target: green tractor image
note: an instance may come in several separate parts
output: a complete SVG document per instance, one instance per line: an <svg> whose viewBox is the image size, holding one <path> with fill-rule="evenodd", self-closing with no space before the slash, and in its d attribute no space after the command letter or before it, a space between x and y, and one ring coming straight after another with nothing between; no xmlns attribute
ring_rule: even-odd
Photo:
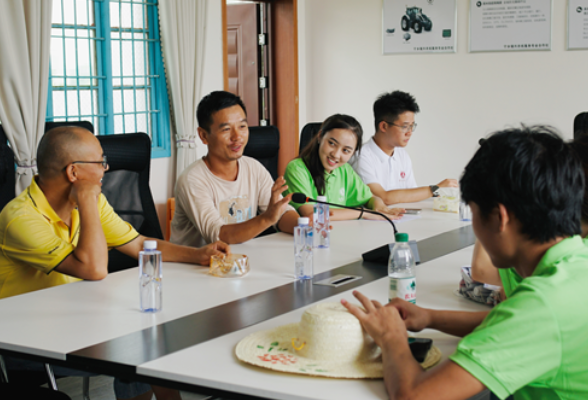
<svg viewBox="0 0 588 400"><path fill-rule="evenodd" d="M418 7L410 7L406 6L406 15L402 16L401 25L402 31L408 31L411 27L417 34L422 32L423 28L427 31L430 31L432 28L432 22L429 17L428 17L422 13L422 9Z"/></svg>

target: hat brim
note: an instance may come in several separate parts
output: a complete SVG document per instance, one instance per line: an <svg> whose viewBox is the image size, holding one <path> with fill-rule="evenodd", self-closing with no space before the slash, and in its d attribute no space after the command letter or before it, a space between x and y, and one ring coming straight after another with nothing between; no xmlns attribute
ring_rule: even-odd
<svg viewBox="0 0 588 400"><path fill-rule="evenodd" d="M363 362L356 362L342 363L338 361L314 360L299 356L292 346L292 338L298 337L298 329L299 323L293 323L268 330L256 332L242 339L236 346L236 355L238 359L246 363L273 370L284 372L333 378L362 379L370 378L375 379L384 377L381 357ZM432 367L441 360L441 352L436 346L432 346L421 366L426 369Z"/></svg>

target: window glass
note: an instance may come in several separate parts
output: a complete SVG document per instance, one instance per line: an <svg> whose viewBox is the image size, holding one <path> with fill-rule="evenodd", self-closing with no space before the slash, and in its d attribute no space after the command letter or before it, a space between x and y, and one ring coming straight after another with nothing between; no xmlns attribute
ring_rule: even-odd
<svg viewBox="0 0 588 400"><path fill-rule="evenodd" d="M86 120L92 123L97 134L119 134L137 132L145 132L151 136L154 156L169 156L169 108L159 38L157 1L121 0L100 1L88 0L54 0L53 5L51 42L49 94L47 116L47 121L69 121Z"/></svg>

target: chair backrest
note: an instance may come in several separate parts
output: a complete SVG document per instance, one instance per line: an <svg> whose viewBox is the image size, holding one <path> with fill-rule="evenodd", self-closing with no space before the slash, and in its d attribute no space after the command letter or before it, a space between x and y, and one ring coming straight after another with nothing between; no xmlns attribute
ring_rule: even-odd
<svg viewBox="0 0 588 400"><path fill-rule="evenodd" d="M4 207L5 205L15 197L15 176L16 172L14 152L12 150L9 146L7 137L1 125L0 126L0 212Z"/></svg>
<svg viewBox="0 0 588 400"><path fill-rule="evenodd" d="M15 181L16 167L14 154L13 150L9 147L7 137L1 125L0 126L0 210L2 210L5 205L15 197ZM94 129L93 125L88 121L71 121L67 122L46 122L45 127L45 132L53 128L60 126L79 126L87 129L93 133Z"/></svg>
<svg viewBox="0 0 588 400"><path fill-rule="evenodd" d="M263 164L265 168L269 171L273 179L276 180L278 176L278 158L280 137L279 130L274 126L263 126L258 127L249 127L249 140L247 145L244 150L244 155L254 158Z"/></svg>
<svg viewBox="0 0 588 400"><path fill-rule="evenodd" d="M109 170L104 174L102 190L115 212L124 220L128 222L142 235L163 240L163 236L149 184L151 153L151 142L148 135L144 133L133 133L131 134L107 135L97 136L109 163ZM114 249L109 252L109 273L137 266L137 260L127 256Z"/></svg>
<svg viewBox="0 0 588 400"><path fill-rule="evenodd" d="M574 120L573 128L574 132L574 139L577 139L583 136L588 136L588 112L582 112L577 114Z"/></svg>
<svg viewBox="0 0 588 400"><path fill-rule="evenodd" d="M299 150L299 155L302 151L319 131L322 123L307 123L303 128L301 132Z"/></svg>
<svg viewBox="0 0 588 400"><path fill-rule="evenodd" d="M46 132L54 128L64 126L75 126L84 128L88 130L93 133L94 133L94 127L92 123L88 121L61 121L59 122L46 122L45 127L45 132Z"/></svg>

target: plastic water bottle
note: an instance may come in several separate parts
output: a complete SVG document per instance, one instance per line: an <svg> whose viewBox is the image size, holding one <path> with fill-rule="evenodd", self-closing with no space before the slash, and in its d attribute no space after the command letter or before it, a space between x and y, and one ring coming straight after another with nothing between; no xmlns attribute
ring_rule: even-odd
<svg viewBox="0 0 588 400"><path fill-rule="evenodd" d="M157 250L157 242L153 240L145 240L143 246L143 251L139 251L139 279L140 301L140 307L141 311L151 313L161 311L162 307L162 263L161 252Z"/></svg>
<svg viewBox="0 0 588 400"><path fill-rule="evenodd" d="M329 248L330 236L329 225L330 221L329 214L329 206L326 204L315 203L314 208L313 218L314 232L314 248ZM326 202L327 200L325 196L318 196L317 200L321 201Z"/></svg>
<svg viewBox="0 0 588 400"><path fill-rule="evenodd" d="M408 243L408 234L404 233L398 233L394 236L396 242L390 253L388 269L389 281L389 301L397 297L412 303L416 303L416 271L414 257Z"/></svg>
<svg viewBox="0 0 588 400"><path fill-rule="evenodd" d="M313 231L309 224L309 218L305 217L298 218L298 226L294 228L294 245L295 267L295 275L296 279L313 279L313 255L312 251L313 243Z"/></svg>

